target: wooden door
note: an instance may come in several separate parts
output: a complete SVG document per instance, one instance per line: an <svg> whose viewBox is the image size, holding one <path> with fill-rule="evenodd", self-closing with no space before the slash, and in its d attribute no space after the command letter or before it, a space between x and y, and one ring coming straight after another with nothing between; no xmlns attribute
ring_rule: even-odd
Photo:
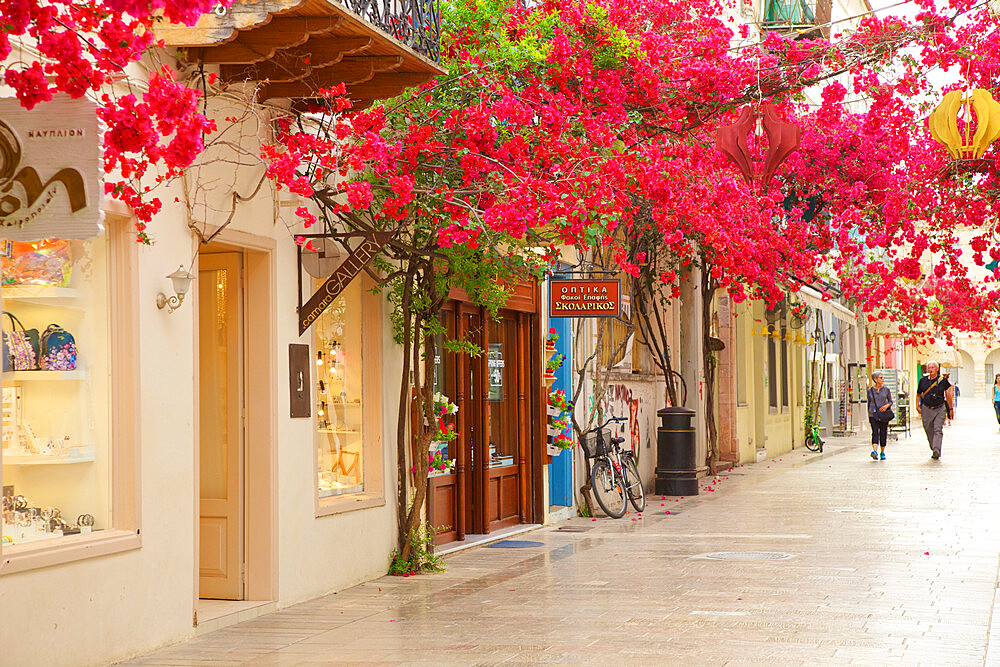
<svg viewBox="0 0 1000 667"><path fill-rule="evenodd" d="M523 352L521 329L524 320L514 313L503 311L500 320L490 322L487 353L487 390L488 454L487 463L489 470L486 483L487 532L519 523L521 519L521 468L526 462L523 445L526 431L522 427L529 419L525 406L526 397L522 364Z"/></svg>
<svg viewBox="0 0 1000 667"><path fill-rule="evenodd" d="M199 476L200 498L199 546L200 598L239 600L243 598L243 395L243 329L241 263L238 252L201 255L198 281L200 422L199 427Z"/></svg>

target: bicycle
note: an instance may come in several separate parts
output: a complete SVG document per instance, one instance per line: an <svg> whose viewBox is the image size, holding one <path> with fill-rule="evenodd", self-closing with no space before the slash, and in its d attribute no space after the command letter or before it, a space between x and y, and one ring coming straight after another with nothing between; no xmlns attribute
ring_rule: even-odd
<svg viewBox="0 0 1000 667"><path fill-rule="evenodd" d="M626 419L612 416L602 425L585 433L581 441L581 446L587 459L594 459L591 471L591 488L598 503L602 509L609 517L620 518L625 515L629 502L638 513L644 511L646 504L644 493L634 453L619 446L625 441L625 437L612 437L611 430L604 428L612 422L623 423Z"/></svg>
<svg viewBox="0 0 1000 667"><path fill-rule="evenodd" d="M821 453L823 450L824 442L819 433L819 424L812 424L805 434L805 445L808 450Z"/></svg>

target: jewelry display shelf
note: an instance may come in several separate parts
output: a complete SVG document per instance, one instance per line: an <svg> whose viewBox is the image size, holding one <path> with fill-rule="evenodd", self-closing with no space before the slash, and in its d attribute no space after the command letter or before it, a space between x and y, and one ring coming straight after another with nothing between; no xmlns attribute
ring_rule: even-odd
<svg viewBox="0 0 1000 667"><path fill-rule="evenodd" d="M48 306L55 306L77 310L83 309L75 303L80 293L75 288L27 285L17 285L13 286L3 286L2 291L3 300L14 300L26 303Z"/></svg>
<svg viewBox="0 0 1000 667"><path fill-rule="evenodd" d="M18 455L2 455L2 465L26 466L33 465L63 465L93 462L96 460L95 451L93 448L87 448L77 456L63 456L40 454Z"/></svg>
<svg viewBox="0 0 1000 667"><path fill-rule="evenodd" d="M357 484L355 485L343 486L333 489L320 489L318 494L320 498L363 492L364 488L362 484Z"/></svg>
<svg viewBox="0 0 1000 667"><path fill-rule="evenodd" d="M86 372L82 369L78 369L70 371L50 371L46 370L26 371L9 371L3 372L3 379L6 381L23 382L36 381L82 381L86 379Z"/></svg>

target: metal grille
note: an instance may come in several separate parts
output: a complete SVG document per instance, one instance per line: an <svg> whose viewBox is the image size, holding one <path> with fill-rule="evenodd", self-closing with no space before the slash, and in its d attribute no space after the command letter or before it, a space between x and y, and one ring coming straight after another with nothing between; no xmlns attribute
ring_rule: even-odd
<svg viewBox="0 0 1000 667"><path fill-rule="evenodd" d="M778 560L790 559L792 555L787 553L779 552L742 551L744 552L717 552L705 554L702 556L707 559L720 560L755 561Z"/></svg>
<svg viewBox="0 0 1000 667"><path fill-rule="evenodd" d="M338 0L353 12L376 26L407 46L437 62L440 61L441 41L441 32L440 9L438 0Z"/></svg>

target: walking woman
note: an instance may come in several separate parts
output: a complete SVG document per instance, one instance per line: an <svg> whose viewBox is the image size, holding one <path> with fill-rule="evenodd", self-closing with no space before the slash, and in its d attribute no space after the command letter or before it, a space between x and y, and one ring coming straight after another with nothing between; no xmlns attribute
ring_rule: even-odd
<svg viewBox="0 0 1000 667"><path fill-rule="evenodd" d="M870 455L873 460L886 460L885 449L889 422L895 417L891 409L892 403L892 397L889 388L884 386L883 374L876 370L872 375L873 386L869 387L867 396L869 417L872 430L872 451ZM1000 407L998 407L998 415L1000 415Z"/></svg>
<svg viewBox="0 0 1000 667"><path fill-rule="evenodd" d="M1000 425L1000 374L995 375L995 382L993 388L993 399L995 411L997 417L998 425Z"/></svg>

